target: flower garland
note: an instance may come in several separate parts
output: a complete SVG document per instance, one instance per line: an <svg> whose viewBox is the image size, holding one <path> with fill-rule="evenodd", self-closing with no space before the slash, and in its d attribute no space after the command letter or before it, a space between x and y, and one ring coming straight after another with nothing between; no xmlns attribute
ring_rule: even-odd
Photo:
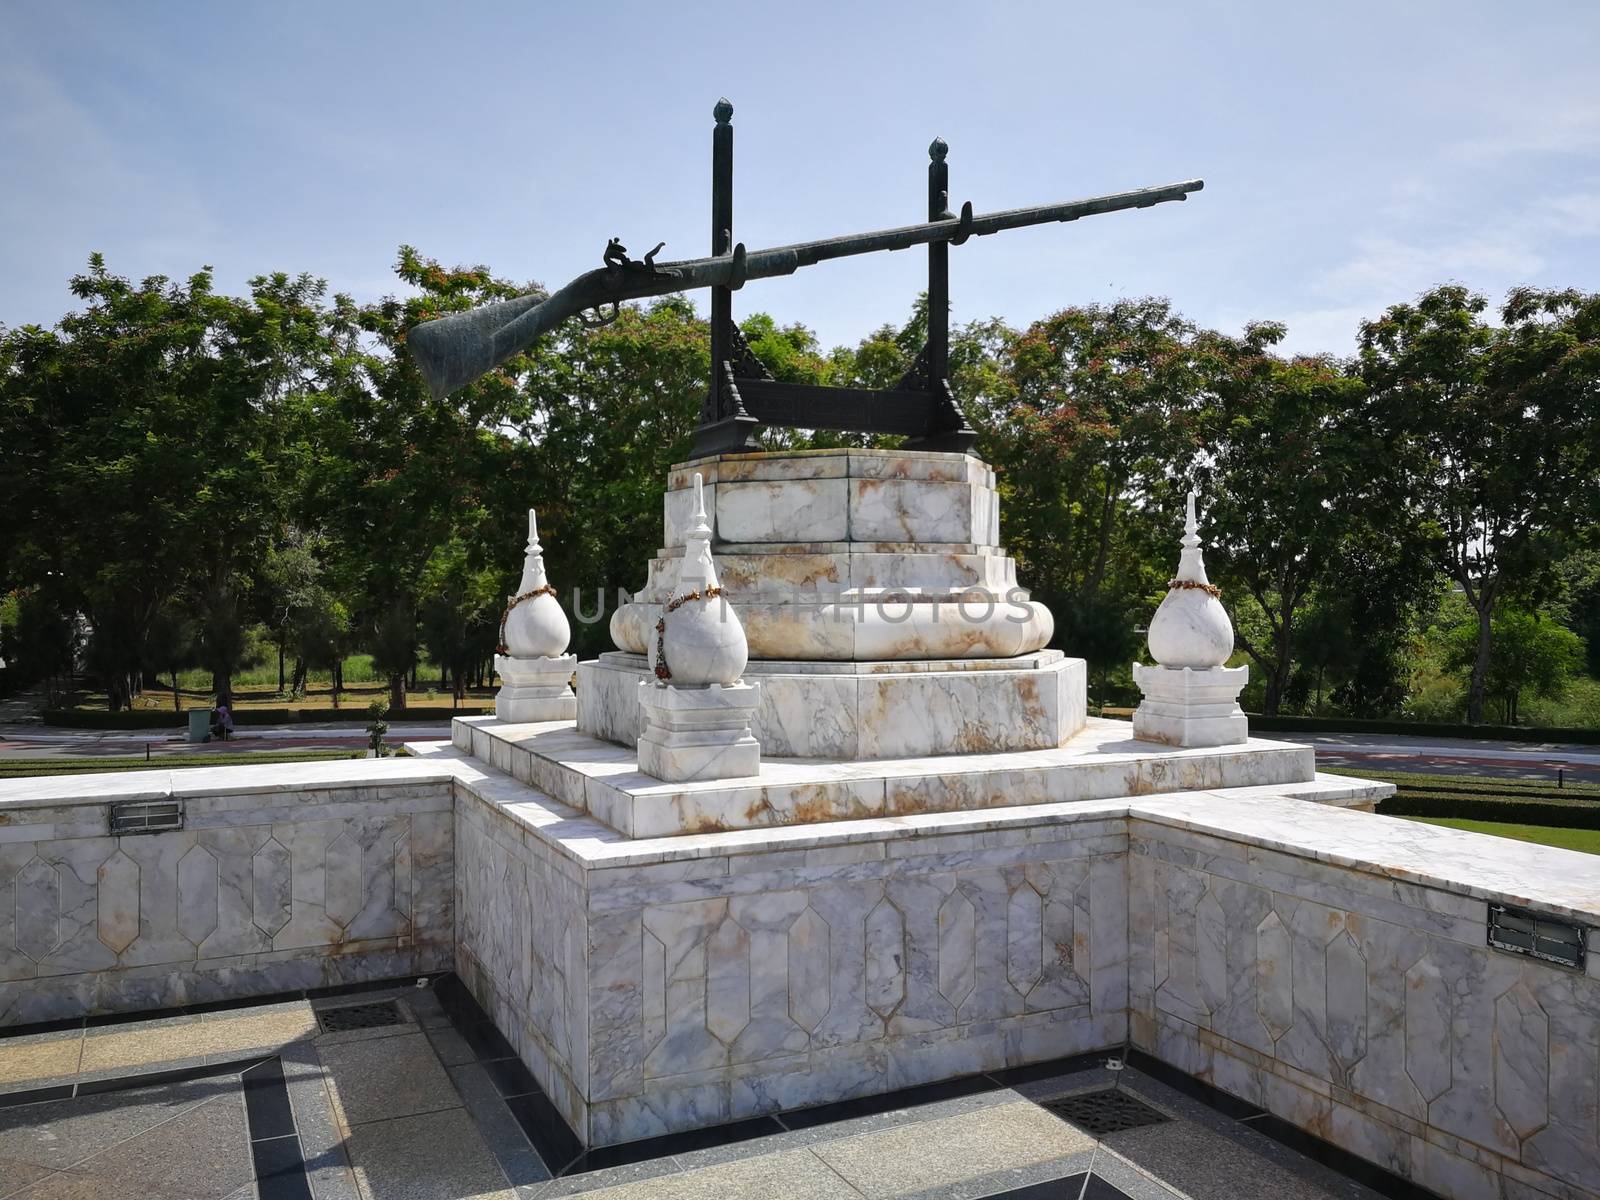
<svg viewBox="0 0 1600 1200"><path fill-rule="evenodd" d="M654 670L656 677L664 682L670 680L671 672L667 664L665 653L666 616L675 611L685 603L703 598L710 599L721 596L724 592L721 587L711 586L702 591L696 589L669 602L656 622L656 663Z"/></svg>
<svg viewBox="0 0 1600 1200"><path fill-rule="evenodd" d="M1169 581L1168 589L1200 590L1215 598L1220 599L1223 590L1217 585L1191 580L1174 579Z"/></svg>
<svg viewBox="0 0 1600 1200"><path fill-rule="evenodd" d="M551 585L547 584L540 587L510 598L503 612L499 625L499 635L496 653L506 655L510 654L506 641L506 625L512 612L519 604L542 595L556 595L556 591Z"/></svg>

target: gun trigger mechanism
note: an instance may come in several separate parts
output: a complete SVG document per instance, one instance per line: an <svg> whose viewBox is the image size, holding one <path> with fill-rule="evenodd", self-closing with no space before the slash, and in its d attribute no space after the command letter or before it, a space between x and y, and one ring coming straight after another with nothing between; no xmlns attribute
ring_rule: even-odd
<svg viewBox="0 0 1600 1200"><path fill-rule="evenodd" d="M957 232L950 240L950 245L961 246L971 235L974 222L973 206L970 200L963 204L957 227Z"/></svg>
<svg viewBox="0 0 1600 1200"><path fill-rule="evenodd" d="M620 317L620 307L617 301L610 301L579 312L578 319L585 328L600 328L614 323Z"/></svg>

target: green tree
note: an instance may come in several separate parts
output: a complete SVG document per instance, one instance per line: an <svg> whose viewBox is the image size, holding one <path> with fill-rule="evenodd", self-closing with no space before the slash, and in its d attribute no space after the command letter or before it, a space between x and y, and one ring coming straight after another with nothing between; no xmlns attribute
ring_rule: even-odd
<svg viewBox="0 0 1600 1200"><path fill-rule="evenodd" d="M1530 612L1508 604L1500 606L1494 617L1492 651L1485 682L1487 696L1499 703L1502 724L1517 724L1521 699L1528 694L1546 698L1558 698L1582 662L1583 641L1569 629L1544 614ZM1451 666L1458 671L1469 672L1476 666L1480 639L1476 612L1450 630L1448 646Z"/></svg>
<svg viewBox="0 0 1600 1200"><path fill-rule="evenodd" d="M1361 384L1326 358L1279 358L1270 350L1286 332L1282 325L1260 324L1249 327L1239 340L1211 334L1206 340L1220 402L1199 474L1204 481L1204 539L1217 576L1234 595L1228 600L1236 615L1237 641L1264 676L1263 713L1277 715L1292 676L1300 646L1296 625L1306 604L1321 586L1335 587L1343 546L1363 519L1376 516L1366 463L1372 447L1361 425L1348 419L1361 394Z"/></svg>
<svg viewBox="0 0 1600 1200"><path fill-rule="evenodd" d="M424 568L419 588L422 635L433 661L446 670L456 699L463 699L470 665L492 655L497 640L500 606L499 571L492 565L474 562L474 555L465 538L457 534L436 549Z"/></svg>
<svg viewBox="0 0 1600 1200"><path fill-rule="evenodd" d="M1064 310L1016 336L995 325L968 327L969 358L957 369L967 410L980 435L980 452L998 471L1004 542L1019 562L1019 572L1057 617L1057 643L1096 657L1090 663L1101 675L1124 662L1138 644L1135 627L1147 619L1174 551L1173 523L1157 514L1173 512L1173 479L1198 453L1206 408L1214 400L1204 338L1164 300L1152 299Z"/></svg>
<svg viewBox="0 0 1600 1200"><path fill-rule="evenodd" d="M1478 628L1467 693L1467 720L1482 722L1493 656L1494 613L1510 593L1534 590L1548 575L1556 556L1554 545L1595 522L1597 510L1597 387L1600 383L1600 297L1529 290L1512 292L1502 310L1503 329L1485 320L1486 300L1462 287L1449 284L1427 292L1413 303L1397 305L1360 330L1360 370L1369 390L1363 418L1386 443L1386 455L1372 463L1403 503L1406 524L1421 530L1422 544L1441 572L1451 578L1475 613Z"/></svg>

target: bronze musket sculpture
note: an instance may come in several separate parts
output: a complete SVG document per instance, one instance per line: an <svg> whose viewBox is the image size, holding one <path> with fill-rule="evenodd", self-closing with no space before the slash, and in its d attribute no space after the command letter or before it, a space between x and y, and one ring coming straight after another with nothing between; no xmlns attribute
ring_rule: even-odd
<svg viewBox="0 0 1600 1200"><path fill-rule="evenodd" d="M946 209L945 143L936 140L931 149L929 222L752 251L731 242L731 104L719 102L714 159L714 256L656 265L659 244L643 262L629 259L617 238L610 239L602 267L586 272L552 293L535 292L418 324L407 335L407 347L436 398L441 397L493 369L575 315L587 325L603 325L617 319L620 303L701 288L712 288L713 379L695 443L695 454L754 448L753 434L764 424L908 434L918 448L971 450L972 435L950 397L945 379L948 329L947 247L1001 231L1183 200L1204 186L1195 180L1072 201L977 214L967 202L958 217ZM731 319L728 298L748 280L783 276L822 261L926 244L930 249L929 344L899 388L882 390L829 388L777 383L748 350Z"/></svg>

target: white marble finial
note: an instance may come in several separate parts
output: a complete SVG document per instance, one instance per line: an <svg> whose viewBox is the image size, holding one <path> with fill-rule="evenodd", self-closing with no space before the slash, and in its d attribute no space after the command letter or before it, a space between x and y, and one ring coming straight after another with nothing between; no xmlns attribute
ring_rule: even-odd
<svg viewBox="0 0 1600 1200"><path fill-rule="evenodd" d="M702 475L697 472L694 477L695 508L691 518L692 523L686 534L686 538L697 538L709 541L712 532L705 506Z"/></svg>
<svg viewBox="0 0 1600 1200"><path fill-rule="evenodd" d="M571 627L556 597L551 592L539 540L535 509L528 509L528 534L523 569L516 595L503 619L503 650L497 657L497 669L506 683L497 699L497 712L503 720L565 719L571 697L561 672L564 665ZM539 672L551 673L548 680Z"/></svg>
<svg viewBox="0 0 1600 1200"><path fill-rule="evenodd" d="M1223 666L1233 651L1235 631L1207 576L1198 529L1195 491L1187 496L1185 533L1181 541L1180 561L1168 593L1152 618L1146 639L1152 656L1161 666L1197 670Z"/></svg>
<svg viewBox="0 0 1600 1200"><path fill-rule="evenodd" d="M547 585L548 581L537 529L536 510L530 507L528 511L528 540L525 547L524 567L518 589L519 593L525 593Z"/></svg>
<svg viewBox="0 0 1600 1200"><path fill-rule="evenodd" d="M679 580L687 587L718 587L719 583L710 545L712 532L704 501L703 476L697 472L694 477L695 507L685 538L686 543Z"/></svg>
<svg viewBox="0 0 1600 1200"><path fill-rule="evenodd" d="M1203 559L1202 543L1198 533L1199 526L1196 509L1197 491L1192 490L1187 494L1185 532L1181 542L1180 562L1174 578L1178 580L1202 583L1209 583Z"/></svg>

